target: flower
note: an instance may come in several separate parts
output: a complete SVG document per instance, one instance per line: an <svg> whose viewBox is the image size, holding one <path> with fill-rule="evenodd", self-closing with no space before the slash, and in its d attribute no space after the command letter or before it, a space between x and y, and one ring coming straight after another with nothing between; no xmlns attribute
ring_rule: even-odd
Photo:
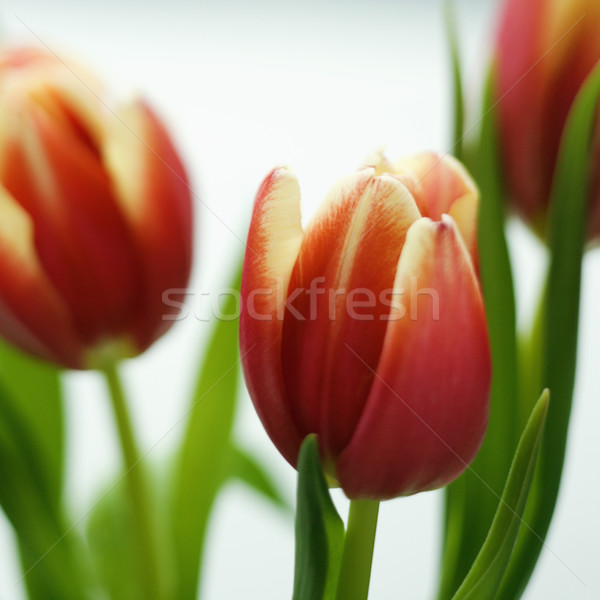
<svg viewBox="0 0 600 600"><path fill-rule="evenodd" d="M533 0L526 2L519 0L506 0L497 40L495 94L499 104L497 110L501 143L501 153L509 195L517 209L539 234L544 235L551 187L562 134L569 111L577 94L585 80L600 59L600 3L595 0ZM596 142L590 158L592 176L590 198L589 236L597 239L600 233L600 124L595 133Z"/></svg>
<svg viewBox="0 0 600 600"><path fill-rule="evenodd" d="M302 438L311 433L317 433L325 472L339 483L350 498L385 499L440 487L455 479L474 457L482 441L487 423L490 374L490 358L484 309L475 264L475 227L478 193L468 174L454 159L428 154L391 164L380 155L372 156L368 166L337 182L306 228L301 227L299 182L287 168L276 168L259 188L251 222L242 280L243 309L240 321L240 348L247 387L263 426L282 455L295 466Z"/></svg>
<svg viewBox="0 0 600 600"><path fill-rule="evenodd" d="M135 355L145 349L169 327L162 298L163 290L185 287L189 276L192 249L191 198L185 170L164 126L147 104L140 100L110 109L106 93L93 78L53 55L27 47L0 52L0 334L25 351L67 367L88 368L119 357Z"/></svg>

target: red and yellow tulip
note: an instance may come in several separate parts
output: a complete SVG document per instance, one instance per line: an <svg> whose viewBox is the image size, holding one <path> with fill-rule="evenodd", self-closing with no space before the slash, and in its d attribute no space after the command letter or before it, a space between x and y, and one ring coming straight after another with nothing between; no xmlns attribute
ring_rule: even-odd
<svg viewBox="0 0 600 600"><path fill-rule="evenodd" d="M285 458L295 466L302 438L311 433L318 434L323 463L329 475L337 480L350 498L384 499L440 487L455 479L472 460L482 441L487 423L490 361L486 323L476 264L476 219L478 192L464 169L453 159L427 154L392 164L377 154L363 169L337 182L305 230L301 224L299 183L287 168L276 168L264 181L257 196L249 233L242 283L243 310L240 323L242 362L247 385L257 411L271 439Z"/></svg>
<svg viewBox="0 0 600 600"><path fill-rule="evenodd" d="M27 352L69 367L85 368L107 358L140 353L165 331L170 321L164 320L163 290L185 287L189 275L192 249L191 198L186 173L165 127L146 103L139 101L110 109L106 93L95 80L50 54L32 49L17 49L0 54L0 334Z"/></svg>
<svg viewBox="0 0 600 600"><path fill-rule="evenodd" d="M600 59L600 2L594 0L506 0L500 24L496 53L496 93L502 156L509 194L516 208L540 234L544 234L550 193L561 137L570 108L583 83ZM590 157L590 195L589 237L600 237L600 124L596 129L594 148Z"/></svg>

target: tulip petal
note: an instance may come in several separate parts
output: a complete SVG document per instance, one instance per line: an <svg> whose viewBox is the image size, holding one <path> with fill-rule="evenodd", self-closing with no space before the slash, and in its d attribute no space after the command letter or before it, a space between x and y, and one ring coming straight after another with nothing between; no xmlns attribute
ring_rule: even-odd
<svg viewBox="0 0 600 600"><path fill-rule="evenodd" d="M453 203L447 213L455 222L468 250L474 265L476 272L479 272L478 241L477 238L477 220L479 201L479 196L477 192L473 192L464 195Z"/></svg>
<svg viewBox="0 0 600 600"><path fill-rule="evenodd" d="M396 175L410 191L416 202L422 216L428 217L435 221L441 220L442 214L448 214L453 217L458 227L476 266L478 262L476 229L479 194L476 184L461 163L451 156L430 152L399 160L392 164L387 159L382 150L373 153L366 159L365 164L376 168L376 174L389 173Z"/></svg>
<svg viewBox="0 0 600 600"><path fill-rule="evenodd" d="M510 184L510 192L514 200L518 200L518 208L526 217L539 225L540 213L547 202L556 152L544 147L545 130L556 128L560 131L562 126L544 120L544 99L549 61L553 61L553 56L562 51L554 42L548 45L545 35L549 13L548 0L532 0L525 2L518 0L506 0L498 38L498 47L502 49L497 55L496 95L498 99L499 130L504 167ZM549 96L550 102L555 102L554 96Z"/></svg>
<svg viewBox="0 0 600 600"><path fill-rule="evenodd" d="M31 68L33 64L45 64L45 66L53 62L53 56L34 47L26 47L18 47L7 51L3 51L0 57L0 76L5 71L12 69L17 69L25 67Z"/></svg>
<svg viewBox="0 0 600 600"><path fill-rule="evenodd" d="M406 187L411 191L416 188L418 184L418 180L415 174L404 168L398 170L393 163L388 160L383 149L379 149L371 153L363 162L363 168L370 167L374 169L374 175L379 176L385 174L393 175ZM422 200L413 193L413 198L421 212L422 208L419 204ZM426 210L425 206L422 210Z"/></svg>
<svg viewBox="0 0 600 600"><path fill-rule="evenodd" d="M65 133L71 133L86 145L96 151L103 126L103 121L109 110L101 99L106 94L102 85L93 75L80 66L70 61L60 59L55 55L32 48L24 47L2 52L0 56L0 117L3 121L0 130L0 147L18 131L19 115L30 108L32 103L44 108L48 115L65 129Z"/></svg>
<svg viewBox="0 0 600 600"><path fill-rule="evenodd" d="M274 170L265 180L258 191L248 237L242 280L242 297L244 305L240 320L240 349L246 384L258 414L269 436L288 462L295 466L302 438L296 426L286 403L281 362L284 303L291 272L303 237L300 210L300 191L297 179L288 169L280 168Z"/></svg>
<svg viewBox="0 0 600 600"><path fill-rule="evenodd" d="M596 0L532 0L525 2L518 0L506 0L498 34L495 76L495 91L502 155L508 190L514 205L540 235L545 236L548 207L559 149L568 115L577 94L600 58L600 3ZM592 225L590 233L595 236L599 230Z"/></svg>
<svg viewBox="0 0 600 600"><path fill-rule="evenodd" d="M0 330L5 338L38 357L75 367L80 367L81 344L74 331L65 305L48 279L36 254L33 237L33 225L28 215L1 185L0 188Z"/></svg>
<svg viewBox="0 0 600 600"><path fill-rule="evenodd" d="M478 199L478 191L475 183L461 163L451 156L430 152L397 161L394 165L394 172L401 174L410 174L416 179L414 185L408 187L419 205L422 216L430 218L435 221L440 221L443 214L449 214L454 217L459 216L456 222L467 246L473 257L475 257L476 245L476 226Z"/></svg>
<svg viewBox="0 0 600 600"><path fill-rule="evenodd" d="M384 148L382 147L369 154L363 162L363 166L360 168L373 168L375 176L378 176L386 173L391 174L395 173L393 165L386 157Z"/></svg>
<svg viewBox="0 0 600 600"><path fill-rule="evenodd" d="M398 259L409 227L420 215L413 198L404 185L394 176L386 175L375 178L373 169L365 169L342 180L332 191L307 228L290 281L287 297L294 298L293 309L286 313L283 329L282 356L286 394L296 421L304 434L314 432L320 434L320 441L327 457L333 459L348 442L363 408L373 377L372 371L360 363L346 348L346 343L360 346L370 367L376 368L386 328L389 303L386 291L391 291Z"/></svg>
<svg viewBox="0 0 600 600"><path fill-rule="evenodd" d="M90 346L103 342L106 337L120 333L134 311L136 296L139 292L139 264L129 229L120 214L113 197L110 182L97 154L97 150L75 112L59 98L46 95L43 103L34 96L22 99L20 112L16 115L11 138L7 138L0 167L0 176L6 188L31 216L34 226L36 251L47 275L68 306L75 326L81 338ZM65 121L72 125L65 128Z"/></svg>
<svg viewBox="0 0 600 600"><path fill-rule="evenodd" d="M349 497L392 498L442 486L463 471L474 456L483 438L487 421L490 372L490 360L484 311L480 288L465 246L451 218L444 215L442 222L434 223L424 218L411 227L399 262L395 285L398 301L387 330L379 364L368 400L353 437L337 462L337 477ZM362 361L362 347L349 345L349 349Z"/></svg>
<svg viewBox="0 0 600 600"><path fill-rule="evenodd" d="M538 136L530 136L531 129L539 127L539 123L532 124L528 129L525 114L533 115L534 108L538 108L541 101L541 82L544 76L542 66L537 64L539 49L545 45L544 34L544 26L548 18L547 0L532 0L526 4L516 0L507 0L503 9L504 13L498 35L498 47L503 49L498 56L498 93L500 100L499 111L520 115L519 102L523 103L523 118L504 123L501 132L505 134L510 139L520 125L527 128L522 132L523 140L536 140ZM512 132L503 131L510 123ZM514 155L513 160L518 158Z"/></svg>
<svg viewBox="0 0 600 600"><path fill-rule="evenodd" d="M174 320L165 317L173 312L164 302L163 294L172 290L182 290L188 283L192 252L192 213L191 190L185 169L164 126L145 103L137 102L120 109L110 121L110 125L102 144L102 155L114 186L117 201L134 237L140 258L144 305L138 305L132 333L140 349L145 348L165 331Z"/></svg>

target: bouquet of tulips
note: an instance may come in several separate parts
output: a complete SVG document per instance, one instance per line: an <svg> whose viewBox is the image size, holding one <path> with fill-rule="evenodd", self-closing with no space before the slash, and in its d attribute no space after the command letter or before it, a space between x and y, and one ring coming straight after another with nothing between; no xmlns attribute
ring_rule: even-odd
<svg viewBox="0 0 600 600"><path fill-rule="evenodd" d="M185 166L165 125L145 100L119 104L95 76L46 48L6 47L0 53L0 506L13 529L28 600L196 600L207 529L220 489L233 478L257 490L275 507L287 504L279 482L237 439L233 427L241 376L268 437L297 474L294 577L289 589L293 600L367 600L380 502L445 487L438 600L517 600L524 593L546 540L560 488L576 372L581 272L583 254L600 240L600 4L595 0L505 0L479 112L466 112L457 25L449 1L446 14L454 86L454 139L450 152L421 152L393 161L382 150L368 154L359 169L338 178L310 220L302 220L300 183L289 167L277 166L266 176L256 195L245 247L220 319L215 319L179 444L166 469L156 472L140 449L120 371L121 361L134 359L165 333L184 309L193 254L194 196ZM65 422L63 374L68 370L97 370L104 378L122 454L123 470L81 522L72 519L64 493ZM548 269L531 329L519 332L505 222L516 212L536 233L548 256ZM329 492L339 487L350 501L348 518L342 518Z"/></svg>

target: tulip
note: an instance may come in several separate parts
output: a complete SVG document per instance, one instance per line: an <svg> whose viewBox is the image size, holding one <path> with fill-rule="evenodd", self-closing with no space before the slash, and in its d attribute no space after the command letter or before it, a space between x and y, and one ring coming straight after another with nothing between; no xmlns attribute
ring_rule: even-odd
<svg viewBox="0 0 600 600"><path fill-rule="evenodd" d="M164 290L185 287L189 275L192 249L191 198L186 173L166 129L148 105L140 100L110 109L106 93L93 78L50 54L32 49L19 49L0 53L0 334L21 349L66 367L85 368L142 352L168 328L162 296Z"/></svg>
<svg viewBox="0 0 600 600"><path fill-rule="evenodd" d="M482 441L487 423L490 374L490 357L482 296L475 266L475 229L478 192L464 169L455 160L427 154L393 164L376 154L367 166L337 182L306 228L301 228L299 183L288 168L276 168L264 181L257 195L249 233L242 280L243 310L240 321L240 345L244 374L251 398L268 435L285 458L295 467L301 442L307 434L317 433L325 473L342 487L350 499L385 499L440 487L456 478L474 457Z"/></svg>
<svg viewBox="0 0 600 600"><path fill-rule="evenodd" d="M508 192L515 207L540 235L545 235L547 212L552 181L562 134L569 111L577 94L586 78L600 59L600 3L596 0L506 0L497 40L495 94L498 101L498 116L502 156ZM595 131L596 142L590 158L591 169L589 231L590 238L598 238L600 233L600 124Z"/></svg>

